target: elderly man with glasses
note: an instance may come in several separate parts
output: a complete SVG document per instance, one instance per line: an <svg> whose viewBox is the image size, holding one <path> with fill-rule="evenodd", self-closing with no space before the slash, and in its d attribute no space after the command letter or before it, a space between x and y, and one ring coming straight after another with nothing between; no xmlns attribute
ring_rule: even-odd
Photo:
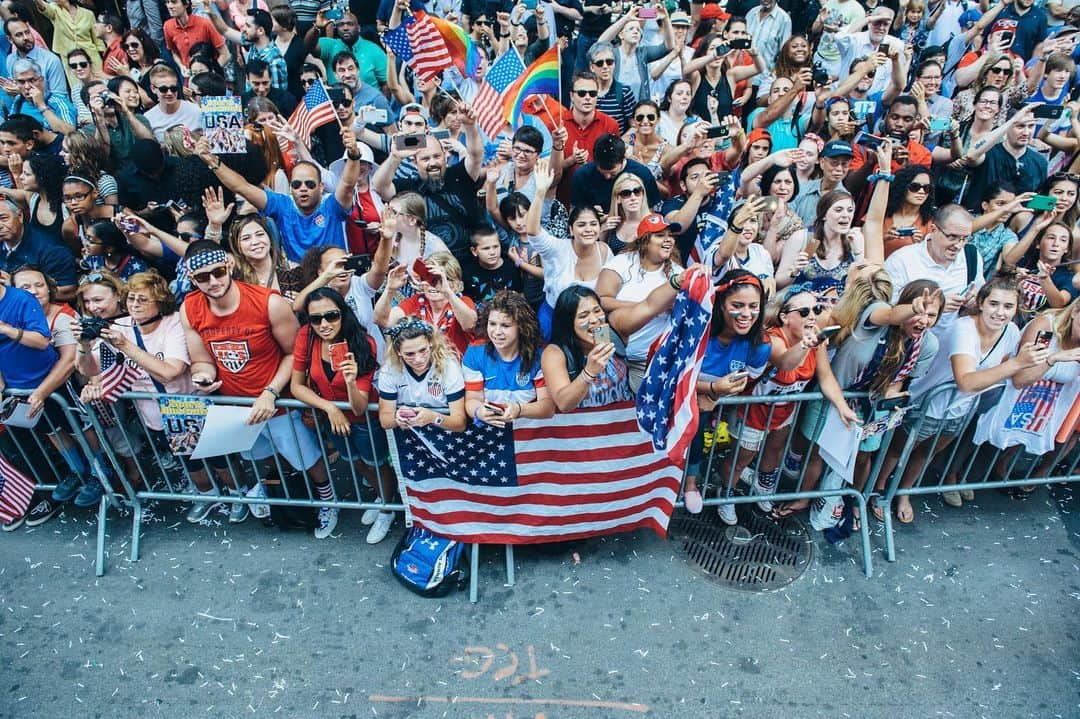
<svg viewBox="0 0 1080 719"><path fill-rule="evenodd" d="M77 113L74 106L66 95L48 91L40 65L32 59L18 59L12 66L13 81L18 93L8 107L8 114L23 114L38 120L46 129L63 134L69 134L76 131Z"/></svg>
<svg viewBox="0 0 1080 719"><path fill-rule="evenodd" d="M0 285L10 285L12 271L23 265L34 265L39 267L58 284L57 300L68 301L74 298L76 286L76 259L67 247L32 228L26 227L23 221L23 211L12 199L0 198Z"/></svg>
<svg viewBox="0 0 1080 719"><path fill-rule="evenodd" d="M903 58L904 44L899 38L889 36L888 33L896 13L888 7L878 6L872 13L841 29L835 36L837 48L840 52L840 68L849 68L857 58L870 56L881 51L889 57L898 52ZM877 67L870 89L871 93L884 91L890 84L894 70L892 63L885 63ZM906 59L903 64L906 73Z"/></svg>
<svg viewBox="0 0 1080 719"><path fill-rule="evenodd" d="M41 72L45 77L49 92L62 95L69 92L64 68L59 58L47 49L36 45L34 31L27 22L12 16L4 22L5 34L11 46L11 50L6 59L7 77L14 78L14 63L21 59L30 59L37 63ZM6 79L0 79L0 86L10 95L15 95L18 91L18 87Z"/></svg>

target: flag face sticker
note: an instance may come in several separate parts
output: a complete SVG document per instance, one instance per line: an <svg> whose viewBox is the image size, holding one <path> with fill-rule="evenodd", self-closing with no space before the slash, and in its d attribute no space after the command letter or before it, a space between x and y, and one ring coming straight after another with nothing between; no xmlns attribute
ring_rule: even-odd
<svg viewBox="0 0 1080 719"><path fill-rule="evenodd" d="M560 541L648 527L664 536L680 484L681 473L638 427L633 403L626 402L601 408L579 410L546 420L518 420L513 427L471 426L463 433L450 433L428 426L415 431L394 430L413 520L435 534L465 542L521 544Z"/></svg>
<svg viewBox="0 0 1080 719"><path fill-rule="evenodd" d="M1005 430L1017 430L1036 434L1045 431L1049 425L1062 384L1048 380L1040 380L1025 388L1016 399L1011 412L1005 423Z"/></svg>
<svg viewBox="0 0 1080 719"><path fill-rule="evenodd" d="M247 341L211 341L210 346L212 353L225 369L235 374L240 372L247 364L250 359L250 353Z"/></svg>

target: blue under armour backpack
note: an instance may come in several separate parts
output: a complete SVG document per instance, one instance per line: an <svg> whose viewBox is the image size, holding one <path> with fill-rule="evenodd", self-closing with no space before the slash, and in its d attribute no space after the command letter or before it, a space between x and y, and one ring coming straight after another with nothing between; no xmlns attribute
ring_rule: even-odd
<svg viewBox="0 0 1080 719"><path fill-rule="evenodd" d="M393 552L390 567L393 574L406 588L423 597L441 597L464 586L468 580L468 571L466 563L466 546L457 541L438 536L427 530L414 526L406 531Z"/></svg>

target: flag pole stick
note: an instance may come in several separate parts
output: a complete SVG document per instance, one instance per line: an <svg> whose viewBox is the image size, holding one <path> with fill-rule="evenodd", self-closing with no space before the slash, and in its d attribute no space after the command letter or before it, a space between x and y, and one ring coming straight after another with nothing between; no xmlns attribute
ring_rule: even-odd
<svg viewBox="0 0 1080 719"><path fill-rule="evenodd" d="M561 57L563 49L560 44L558 38L556 39L557 55L557 89L558 95L556 99L560 106L562 102L562 93L561 82L562 78L561 67ZM562 128L563 125L563 112L560 112L560 117L557 125Z"/></svg>

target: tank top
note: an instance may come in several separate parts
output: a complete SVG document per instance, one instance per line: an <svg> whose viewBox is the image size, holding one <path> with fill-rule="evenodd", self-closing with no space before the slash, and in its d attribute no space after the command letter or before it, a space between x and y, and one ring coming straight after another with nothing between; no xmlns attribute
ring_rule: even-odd
<svg viewBox="0 0 1080 719"><path fill-rule="evenodd" d="M62 236L61 231L63 223L63 219L62 212L57 212L52 223L48 225L41 223L37 216L37 210L42 200L40 195L35 194L30 200L29 209L29 226L38 230L42 233L59 242Z"/></svg>
<svg viewBox="0 0 1080 719"><path fill-rule="evenodd" d="M217 316L211 311L207 297L199 291L188 294L182 307L192 328L198 333L218 369L218 379L222 381L221 394L226 396L257 397L272 381L278 370L283 354L273 334L268 309L269 298L276 291L234 280L240 294L240 304L234 312L226 316Z"/></svg>

